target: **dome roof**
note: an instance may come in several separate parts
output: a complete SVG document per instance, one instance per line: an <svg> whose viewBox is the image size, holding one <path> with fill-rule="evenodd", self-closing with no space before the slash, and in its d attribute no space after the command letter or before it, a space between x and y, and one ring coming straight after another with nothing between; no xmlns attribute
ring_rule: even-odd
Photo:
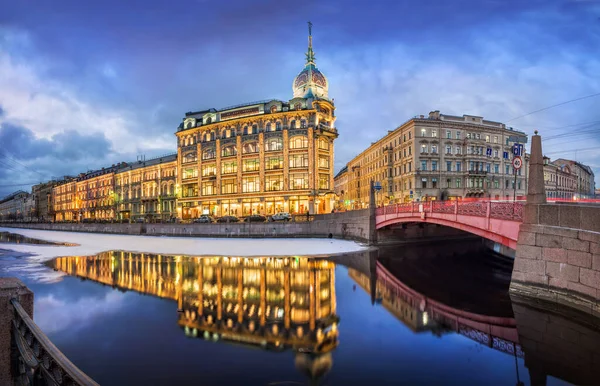
<svg viewBox="0 0 600 386"><path fill-rule="evenodd" d="M306 63L304 68L295 78L292 85L293 89L294 98L299 97L303 98L318 97L328 97L328 82L325 76L318 69L315 64L315 56L312 47L312 23L309 22L309 39L308 50L306 54Z"/></svg>

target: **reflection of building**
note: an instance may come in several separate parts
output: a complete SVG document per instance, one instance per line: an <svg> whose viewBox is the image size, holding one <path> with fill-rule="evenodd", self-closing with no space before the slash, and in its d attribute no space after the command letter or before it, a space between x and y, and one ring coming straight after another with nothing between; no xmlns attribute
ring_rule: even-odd
<svg viewBox="0 0 600 386"><path fill-rule="evenodd" d="M338 188L347 192L346 200L350 201L349 207L358 208L368 206L369 198L368 189L371 180L381 183L382 189L377 196L377 204L383 204L416 200L445 199L468 197L483 197L495 199L512 198L516 188L516 195L520 196L526 193L527 158L523 157L524 165L517 174L516 183L512 163L512 147L516 139L526 140L525 134L508 128L502 123L485 120L481 117L465 115L461 117L441 114L436 110L428 115L412 118L371 145L347 164L347 172L339 176L348 180L346 184Z"/></svg>
<svg viewBox="0 0 600 386"><path fill-rule="evenodd" d="M337 328L338 318L336 314L334 263L325 260L302 258L229 258L225 257L203 258L143 254L117 251L100 253L96 256L58 258L51 263L56 268L72 275L89 279L121 289L177 300L180 314L178 323L189 336L215 340L227 340L275 350L293 349L297 354L296 365L312 374L320 374L327 364L331 365L331 358L326 355L337 346Z"/></svg>
<svg viewBox="0 0 600 386"><path fill-rule="evenodd" d="M333 101L328 98L328 82L324 75L316 68L311 35L309 30L309 45L304 69L297 75L293 83L293 98L288 101L273 100L250 103L222 109L210 109L187 113L176 134L178 138L178 181L182 188L179 209L184 219L210 213L216 216L230 215L245 216L252 214L272 214L279 211L294 213L328 213L333 207L333 141L337 136Z"/></svg>

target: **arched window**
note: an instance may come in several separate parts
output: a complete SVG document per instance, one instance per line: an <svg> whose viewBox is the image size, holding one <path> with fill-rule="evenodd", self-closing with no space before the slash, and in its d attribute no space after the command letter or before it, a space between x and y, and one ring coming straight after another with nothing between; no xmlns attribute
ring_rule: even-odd
<svg viewBox="0 0 600 386"><path fill-rule="evenodd" d="M237 150L235 146L236 145L228 145L230 146L226 146L221 149L221 156L224 157L234 156L237 155Z"/></svg>
<svg viewBox="0 0 600 386"><path fill-rule="evenodd" d="M188 128L188 129L192 127L192 122L190 121L188 121L187 125L186 123L186 128Z"/></svg>
<svg viewBox="0 0 600 386"><path fill-rule="evenodd" d="M258 142L254 141L252 142L245 142L243 145L243 154L259 153L259 149Z"/></svg>
<svg viewBox="0 0 600 386"><path fill-rule="evenodd" d="M193 145L194 143L194 138L193 136L189 138L189 145Z"/></svg>
<svg viewBox="0 0 600 386"><path fill-rule="evenodd" d="M307 127L307 123L305 119L302 119L300 123L300 127L302 128L306 128Z"/></svg>
<svg viewBox="0 0 600 386"><path fill-rule="evenodd" d="M196 153L189 153L184 156L184 163L194 162L197 161L197 157Z"/></svg>
<svg viewBox="0 0 600 386"><path fill-rule="evenodd" d="M268 138L265 142L265 150L268 151L279 151L283 149L283 143L282 138L278 137L274 137L272 138Z"/></svg>
<svg viewBox="0 0 600 386"><path fill-rule="evenodd" d="M243 130L243 134L245 135L252 134L252 130L248 126L244 126Z"/></svg>
<svg viewBox="0 0 600 386"><path fill-rule="evenodd" d="M281 131L282 127L282 125L280 121L277 121L276 124L276 131Z"/></svg>
<svg viewBox="0 0 600 386"><path fill-rule="evenodd" d="M291 120L289 125L290 129L295 129L296 127L296 122L295 120Z"/></svg>
<svg viewBox="0 0 600 386"><path fill-rule="evenodd" d="M276 113L277 111L277 106L273 106L270 108L270 112L272 113Z"/></svg>
<svg viewBox="0 0 600 386"><path fill-rule="evenodd" d="M266 125L266 130L267 132L272 131L272 126L270 122L269 121Z"/></svg>
<svg viewBox="0 0 600 386"><path fill-rule="evenodd" d="M215 150L212 148L211 148L203 151L202 155L202 159L204 160L213 159L215 158Z"/></svg>
<svg viewBox="0 0 600 386"><path fill-rule="evenodd" d="M252 127L252 133L258 133L258 128L257 124L253 124Z"/></svg>
<svg viewBox="0 0 600 386"><path fill-rule="evenodd" d="M208 124L212 123L212 117L207 117L206 122Z"/></svg>
<svg viewBox="0 0 600 386"><path fill-rule="evenodd" d="M324 138L320 138L318 143L319 149L325 150L329 150L329 141Z"/></svg>
<svg viewBox="0 0 600 386"><path fill-rule="evenodd" d="M289 148L292 149L308 148L308 138L305 136L295 136L290 138Z"/></svg>

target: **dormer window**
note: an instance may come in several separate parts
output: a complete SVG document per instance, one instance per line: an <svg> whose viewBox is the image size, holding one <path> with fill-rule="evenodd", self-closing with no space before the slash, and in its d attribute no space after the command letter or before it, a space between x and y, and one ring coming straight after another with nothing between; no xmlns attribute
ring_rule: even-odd
<svg viewBox="0 0 600 386"><path fill-rule="evenodd" d="M277 111L277 106L273 106L270 108L270 112L272 113L276 113Z"/></svg>

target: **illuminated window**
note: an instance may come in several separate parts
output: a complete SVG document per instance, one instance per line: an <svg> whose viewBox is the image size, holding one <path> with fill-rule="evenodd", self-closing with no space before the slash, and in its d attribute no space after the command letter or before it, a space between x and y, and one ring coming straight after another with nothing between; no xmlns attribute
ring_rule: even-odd
<svg viewBox="0 0 600 386"><path fill-rule="evenodd" d="M279 169L283 169L283 157L281 156L275 156L273 157L267 157L265 160L265 168L268 170Z"/></svg>
<svg viewBox="0 0 600 386"><path fill-rule="evenodd" d="M203 151L202 155L202 159L204 160L213 159L215 158L215 152L214 148L210 148Z"/></svg>
<svg viewBox="0 0 600 386"><path fill-rule="evenodd" d="M308 167L308 154L293 154L289 156L289 167L292 168L304 168Z"/></svg>
<svg viewBox="0 0 600 386"><path fill-rule="evenodd" d="M283 175L277 175L275 176L267 175L265 181L265 190L268 191L276 191L283 190Z"/></svg>
<svg viewBox="0 0 600 386"><path fill-rule="evenodd" d="M208 165L202 165L202 176L212 176L216 175L216 165L214 164L210 164Z"/></svg>
<svg viewBox="0 0 600 386"><path fill-rule="evenodd" d="M228 194L237 193L237 187L236 180L234 179L227 179L222 181L221 188L221 193L224 194Z"/></svg>
<svg viewBox="0 0 600 386"><path fill-rule="evenodd" d="M207 182L203 182L202 185L202 195L204 196L215 195L216 193L216 188L215 183L214 181L211 181Z"/></svg>
<svg viewBox="0 0 600 386"><path fill-rule="evenodd" d="M230 161L228 162L223 162L221 166L221 172L222 174L226 174L237 173L237 162L235 161Z"/></svg>
<svg viewBox="0 0 600 386"><path fill-rule="evenodd" d="M228 145L230 146L226 146L221 149L221 156L224 157L234 156L237 155L237 150L235 146L236 145Z"/></svg>
<svg viewBox="0 0 600 386"><path fill-rule="evenodd" d="M279 151L283 150L283 142L281 137L271 137L273 138L268 138L265 142L265 150L268 151Z"/></svg>
<svg viewBox="0 0 600 386"><path fill-rule="evenodd" d="M323 155L319 156L319 168L329 168L330 164L330 160L328 156L321 156Z"/></svg>
<svg viewBox="0 0 600 386"><path fill-rule="evenodd" d="M329 175L325 174L319 174L319 189L329 189L329 182L330 180Z"/></svg>
<svg viewBox="0 0 600 386"><path fill-rule="evenodd" d="M289 148L292 149L296 149L307 148L308 146L308 138L305 136L295 136L291 138L290 139Z"/></svg>
<svg viewBox="0 0 600 386"><path fill-rule="evenodd" d="M246 177L242 179L242 192L244 193L255 192L259 192L260 188L260 181L258 176L254 176L256 177Z"/></svg>
<svg viewBox="0 0 600 386"><path fill-rule="evenodd" d="M183 157L184 163L196 162L197 160L197 153L188 153Z"/></svg>
<svg viewBox="0 0 600 386"><path fill-rule="evenodd" d="M243 161L243 172L248 172L259 171L260 167L260 164L259 159L248 159Z"/></svg>
<svg viewBox="0 0 600 386"><path fill-rule="evenodd" d="M242 145L243 153L243 154L247 154L258 153L259 151L259 149L258 142L246 142Z"/></svg>
<svg viewBox="0 0 600 386"><path fill-rule="evenodd" d="M183 170L183 179L194 178L198 177L198 169L196 168L189 168Z"/></svg>
<svg viewBox="0 0 600 386"><path fill-rule="evenodd" d="M308 189L308 174L306 173L295 173L290 175L290 187L292 190L303 189Z"/></svg>
<svg viewBox="0 0 600 386"><path fill-rule="evenodd" d="M320 138L318 142L318 145L319 149L325 150L329 150L330 145L329 141L323 138Z"/></svg>

